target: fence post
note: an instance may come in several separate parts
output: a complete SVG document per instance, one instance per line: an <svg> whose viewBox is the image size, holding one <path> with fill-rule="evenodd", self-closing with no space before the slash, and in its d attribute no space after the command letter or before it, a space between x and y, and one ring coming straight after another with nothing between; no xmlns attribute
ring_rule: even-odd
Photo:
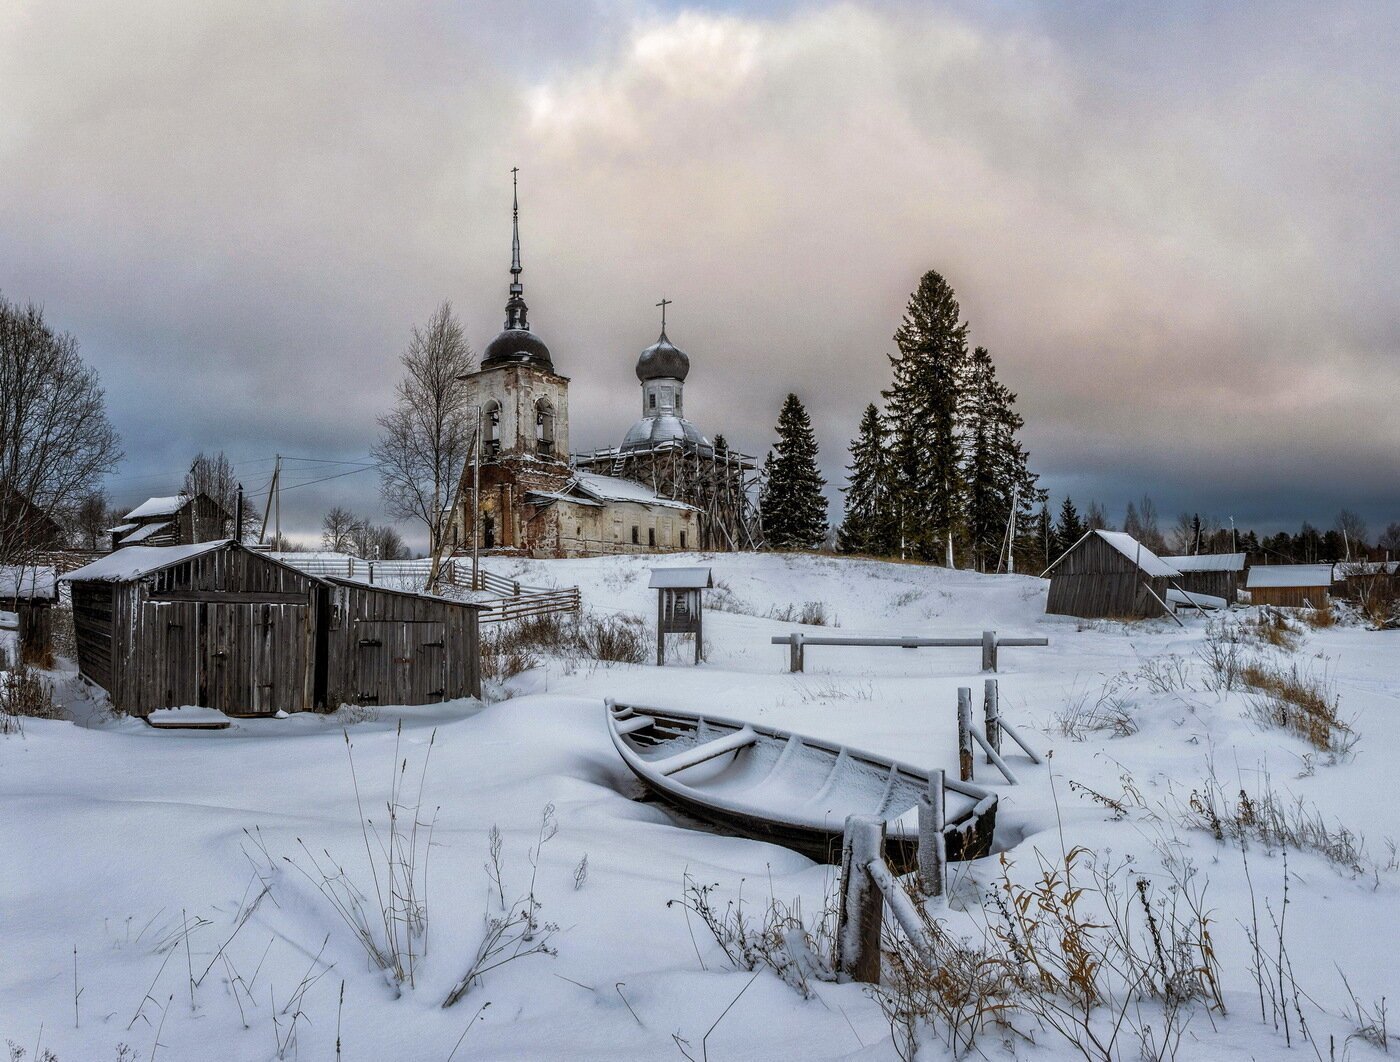
<svg viewBox="0 0 1400 1062"><path fill-rule="evenodd" d="M973 751L971 731L971 688L962 686L958 691L958 751L960 780L969 781L974 780L973 761Z"/></svg>
<svg viewBox="0 0 1400 1062"><path fill-rule="evenodd" d="M997 680L988 678L984 683L984 708L985 734L989 744L999 755L1001 751L1001 730L999 716L999 696ZM991 757L987 756L987 762L992 763Z"/></svg>
<svg viewBox="0 0 1400 1062"><path fill-rule="evenodd" d="M804 657L803 636L802 632L794 632L790 637L790 672L804 672Z"/></svg>
<svg viewBox="0 0 1400 1062"><path fill-rule="evenodd" d="M997 647L995 631L982 631L982 671L997 672Z"/></svg>
<svg viewBox="0 0 1400 1062"><path fill-rule="evenodd" d="M843 839L841 891L835 942L835 964L838 981L879 984L881 964L880 943L884 898L866 868L872 860L884 858L886 823L875 816L850 815L846 820Z"/></svg>
<svg viewBox="0 0 1400 1062"><path fill-rule="evenodd" d="M921 798L918 808L919 831L917 857L920 884L925 896L942 897L945 892L946 854L946 819L944 782L945 772L941 768L930 772L928 793Z"/></svg>

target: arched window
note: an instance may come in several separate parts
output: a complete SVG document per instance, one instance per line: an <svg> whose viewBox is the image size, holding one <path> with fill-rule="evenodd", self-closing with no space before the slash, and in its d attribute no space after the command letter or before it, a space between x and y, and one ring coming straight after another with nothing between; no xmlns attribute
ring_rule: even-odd
<svg viewBox="0 0 1400 1062"><path fill-rule="evenodd" d="M494 456L500 453L501 445L500 433L501 429L501 408L499 402L491 401L486 407L483 414L484 447L483 452L488 456Z"/></svg>
<svg viewBox="0 0 1400 1062"><path fill-rule="evenodd" d="M555 415L552 405L547 398L541 397L536 404L536 434L537 450L540 455L546 456L553 455L555 444Z"/></svg>

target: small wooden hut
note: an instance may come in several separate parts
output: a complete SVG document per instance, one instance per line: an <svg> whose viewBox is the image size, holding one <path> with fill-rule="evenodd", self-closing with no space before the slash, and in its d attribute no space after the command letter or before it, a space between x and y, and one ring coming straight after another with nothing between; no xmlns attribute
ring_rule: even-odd
<svg viewBox="0 0 1400 1062"><path fill-rule="evenodd" d="M230 715L265 715L306 710L314 706L314 636L318 612L317 579L230 540L178 546L136 546L123 548L62 577L71 586L80 673L108 691L115 709L141 717L158 708L196 705L218 709Z"/></svg>
<svg viewBox="0 0 1400 1062"><path fill-rule="evenodd" d="M0 565L0 610L16 612L17 616L19 663L51 669L54 665L52 634L52 608L59 602L55 569L50 565Z"/></svg>
<svg viewBox="0 0 1400 1062"><path fill-rule="evenodd" d="M372 705L413 705L481 695L479 613L488 606L375 585L356 579L326 576L317 655L318 682L329 708L344 702Z"/></svg>
<svg viewBox="0 0 1400 1062"><path fill-rule="evenodd" d="M180 494L175 496L150 498L124 516L121 523L109 529L114 550L131 545L159 546L184 545L223 539L232 531L233 516L207 495L200 493L193 495Z"/></svg>
<svg viewBox="0 0 1400 1062"><path fill-rule="evenodd" d="M1090 618L1145 618L1161 616L1168 613L1167 596L1171 584L1180 574L1129 534L1092 529L1084 535L1042 574L1050 579L1046 613Z"/></svg>
<svg viewBox="0 0 1400 1062"><path fill-rule="evenodd" d="M1328 604L1333 578L1333 564L1284 564L1254 565L1249 568L1246 584L1251 604L1284 607L1322 607Z"/></svg>
<svg viewBox="0 0 1400 1062"><path fill-rule="evenodd" d="M1174 581L1175 586L1190 594L1202 594L1220 598L1233 605L1242 586L1247 555L1242 553L1161 557L1161 561L1181 573Z"/></svg>

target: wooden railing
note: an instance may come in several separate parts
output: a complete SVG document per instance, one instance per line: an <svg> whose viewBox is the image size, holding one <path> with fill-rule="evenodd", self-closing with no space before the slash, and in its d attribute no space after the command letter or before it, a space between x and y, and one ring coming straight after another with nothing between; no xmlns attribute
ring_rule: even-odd
<svg viewBox="0 0 1400 1062"><path fill-rule="evenodd" d="M983 631L981 637L949 638L812 636L799 632L771 637L772 644L790 646L789 665L790 672L803 672L805 664L805 646L852 646L897 647L908 649L931 647L982 647L982 670L996 672L998 663L998 648L1004 646L1049 646L1048 638L998 638L995 631Z"/></svg>
<svg viewBox="0 0 1400 1062"><path fill-rule="evenodd" d="M492 602L482 602L489 605L489 610L481 613L480 623L495 623L554 614L578 613L581 608L581 594L578 586L564 589L524 592L517 596L502 598Z"/></svg>

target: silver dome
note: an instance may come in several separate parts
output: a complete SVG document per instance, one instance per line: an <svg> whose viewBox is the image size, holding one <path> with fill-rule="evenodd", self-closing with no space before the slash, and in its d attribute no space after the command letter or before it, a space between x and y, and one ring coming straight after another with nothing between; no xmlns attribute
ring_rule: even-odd
<svg viewBox="0 0 1400 1062"><path fill-rule="evenodd" d="M664 413L656 416L645 417L634 424L627 432L621 447L625 451L641 449L672 442L708 448L711 444L692 423L671 413Z"/></svg>

